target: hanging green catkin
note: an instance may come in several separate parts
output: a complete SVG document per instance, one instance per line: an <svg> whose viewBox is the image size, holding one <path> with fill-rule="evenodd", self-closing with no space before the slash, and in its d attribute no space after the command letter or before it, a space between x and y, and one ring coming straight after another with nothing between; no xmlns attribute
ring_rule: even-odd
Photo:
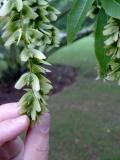
<svg viewBox="0 0 120 160"><path fill-rule="evenodd" d="M23 74L18 81L15 86L16 89L24 89L26 92L22 97L19 102L19 106L21 107L21 113L26 114L30 117L31 121L36 121L38 116L43 112L47 110L47 104L46 102L48 93L52 88L51 82L45 77L45 73L50 71L43 66L51 65L45 61L46 58L44 54L42 53L45 48L51 49L53 47L58 47L59 43L58 29L52 25L52 21L56 21L57 16L60 12L50 5L48 1L44 0L0 0L1 5L0 6L0 11L1 23L3 20L3 32L2 37L5 42L5 47L9 47L13 44L19 45L21 49L20 58L23 63L25 63L28 69L28 72Z"/></svg>
<svg viewBox="0 0 120 160"><path fill-rule="evenodd" d="M106 36L106 41L103 43L105 43L106 53L110 58L110 61L108 65L108 73L106 79L109 80L117 80L119 85L120 85L120 20L114 18L110 18L108 21L108 24L104 27L104 31L103 32L104 36Z"/></svg>

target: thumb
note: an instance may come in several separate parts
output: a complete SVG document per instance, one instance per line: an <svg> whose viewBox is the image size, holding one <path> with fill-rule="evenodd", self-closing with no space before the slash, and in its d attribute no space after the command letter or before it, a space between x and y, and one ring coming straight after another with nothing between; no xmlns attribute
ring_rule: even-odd
<svg viewBox="0 0 120 160"><path fill-rule="evenodd" d="M25 143L25 149L24 156L23 160L48 160L49 141L49 136L50 120L50 114L48 113L43 113L37 123L36 123L34 127L29 129L27 137Z"/></svg>

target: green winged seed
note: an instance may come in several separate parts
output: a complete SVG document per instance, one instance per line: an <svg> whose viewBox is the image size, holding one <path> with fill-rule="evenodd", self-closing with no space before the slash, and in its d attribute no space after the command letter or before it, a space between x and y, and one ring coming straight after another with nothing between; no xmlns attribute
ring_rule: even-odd
<svg viewBox="0 0 120 160"><path fill-rule="evenodd" d="M11 46L11 45L17 41L18 44L19 42L19 41L21 38L22 34L22 30L20 29L19 29L13 33L8 39L5 43L4 45L7 47Z"/></svg>
<svg viewBox="0 0 120 160"><path fill-rule="evenodd" d="M51 21L56 21L57 19L57 18L56 14L52 13L48 16L50 16Z"/></svg>
<svg viewBox="0 0 120 160"><path fill-rule="evenodd" d="M22 75L15 85L15 88L19 90L20 89L22 89L25 85L29 83L29 82L26 81L30 80L28 78L30 74L31 73L26 73Z"/></svg>
<svg viewBox="0 0 120 160"><path fill-rule="evenodd" d="M40 26L44 29L49 30L47 29L52 29L54 27L51 25L43 24Z"/></svg>
<svg viewBox="0 0 120 160"><path fill-rule="evenodd" d="M4 0L4 3L1 9L0 10L0 17L5 16L10 12L11 12L12 6L13 6L13 2L12 2L8 0Z"/></svg>
<svg viewBox="0 0 120 160"><path fill-rule="evenodd" d="M114 33L113 38L114 41L117 42L119 37L119 32L115 32L117 33Z"/></svg>
<svg viewBox="0 0 120 160"><path fill-rule="evenodd" d="M41 73L45 74L47 72L51 72L51 71L47 69L42 67L39 65L37 65L33 64L32 67L32 71L35 73Z"/></svg>
<svg viewBox="0 0 120 160"><path fill-rule="evenodd" d="M39 91L40 89L40 83L38 77L33 73L31 73L32 82L31 83L32 89L35 91Z"/></svg>
<svg viewBox="0 0 120 160"><path fill-rule="evenodd" d="M40 51L36 49L31 49L32 54L33 52L34 57L40 60L42 60L46 59L46 56Z"/></svg>
<svg viewBox="0 0 120 160"><path fill-rule="evenodd" d="M26 62L27 62L29 58L33 58L33 57L38 59L41 60L46 59L46 56L40 51L36 49L29 48L25 48L21 53L21 61Z"/></svg>
<svg viewBox="0 0 120 160"><path fill-rule="evenodd" d="M28 35L35 37L33 38L39 38L37 37L41 38L43 35L43 33L36 29L30 28L27 30Z"/></svg>
<svg viewBox="0 0 120 160"><path fill-rule="evenodd" d="M110 56L114 54L116 50L116 48L111 48L111 49L107 51L106 55Z"/></svg>
<svg viewBox="0 0 120 160"><path fill-rule="evenodd" d="M23 7L23 4L22 0L16 0L16 6L19 13L21 11Z"/></svg>
<svg viewBox="0 0 120 160"><path fill-rule="evenodd" d="M2 35L1 37L4 38L6 38L10 36L11 32L7 30L5 30Z"/></svg>
<svg viewBox="0 0 120 160"><path fill-rule="evenodd" d="M115 77L112 75L107 75L105 78L106 80L113 81L115 80Z"/></svg>
<svg viewBox="0 0 120 160"><path fill-rule="evenodd" d="M117 23L115 21L114 23L110 23L105 26L104 29L107 29L114 26L117 26Z"/></svg>
<svg viewBox="0 0 120 160"><path fill-rule="evenodd" d="M117 47L120 48L120 37L117 43Z"/></svg>
<svg viewBox="0 0 120 160"><path fill-rule="evenodd" d="M19 30L20 26L19 27L19 22L17 21L13 22L9 21L8 22L3 28L3 30L6 30L10 32L11 34L16 31Z"/></svg>
<svg viewBox="0 0 120 160"><path fill-rule="evenodd" d="M40 96L39 92L34 91L34 96L39 100L40 100Z"/></svg>
<svg viewBox="0 0 120 160"><path fill-rule="evenodd" d="M28 91L28 92L24 94L21 98L19 102L19 106L22 107L28 106L32 104L33 102L33 95L32 91Z"/></svg>
<svg viewBox="0 0 120 160"><path fill-rule="evenodd" d="M23 48L25 49L21 52L20 58L21 56L21 61L25 62L29 61L28 60L31 56L29 50L27 48Z"/></svg>
<svg viewBox="0 0 120 160"><path fill-rule="evenodd" d="M108 46L114 43L113 37L111 37L107 39L104 43L107 47Z"/></svg>
<svg viewBox="0 0 120 160"><path fill-rule="evenodd" d="M120 49L119 49L116 55L116 58L120 58Z"/></svg>
<svg viewBox="0 0 120 160"><path fill-rule="evenodd" d="M109 28L104 30L103 33L103 35L107 36L105 35L110 35L114 33L119 31L119 27L117 26L113 26Z"/></svg>
<svg viewBox="0 0 120 160"><path fill-rule="evenodd" d="M51 44L51 39L47 36L45 36L44 41L46 44Z"/></svg>
<svg viewBox="0 0 120 160"><path fill-rule="evenodd" d="M14 42L15 44L16 37L16 33L13 33L5 43L4 45L7 47L11 46Z"/></svg>
<svg viewBox="0 0 120 160"><path fill-rule="evenodd" d="M39 5L44 6L48 4L48 2L43 0L39 0L38 3Z"/></svg>
<svg viewBox="0 0 120 160"><path fill-rule="evenodd" d="M39 100L35 98L34 103L33 101L33 106L37 112L41 112L41 108Z"/></svg>
<svg viewBox="0 0 120 160"><path fill-rule="evenodd" d="M51 64L43 60L41 60L41 63L45 65L51 66Z"/></svg>
<svg viewBox="0 0 120 160"><path fill-rule="evenodd" d="M42 75L40 75L40 79L42 83L43 82L51 83L51 81L49 79Z"/></svg>
<svg viewBox="0 0 120 160"><path fill-rule="evenodd" d="M41 89L43 90L44 94L48 94L49 93L52 88L53 90L53 86L52 85L48 83L44 83L44 86L43 84Z"/></svg>
<svg viewBox="0 0 120 160"><path fill-rule="evenodd" d="M24 3L23 10L22 11L24 16L30 19L31 19L35 20L38 16L39 15L35 12L34 11L31 7L25 4Z"/></svg>
<svg viewBox="0 0 120 160"><path fill-rule="evenodd" d="M53 9L54 14L58 14L57 15L61 14L61 12L55 8L51 6L52 11Z"/></svg>
<svg viewBox="0 0 120 160"><path fill-rule="evenodd" d="M33 104L32 108L33 106L31 113L31 117L32 121L35 121L36 119L37 113L34 107L35 107Z"/></svg>

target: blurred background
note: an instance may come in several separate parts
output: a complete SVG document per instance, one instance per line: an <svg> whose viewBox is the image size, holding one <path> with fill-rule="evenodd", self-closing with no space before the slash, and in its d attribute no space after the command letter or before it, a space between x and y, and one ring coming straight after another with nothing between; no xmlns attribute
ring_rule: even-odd
<svg viewBox="0 0 120 160"><path fill-rule="evenodd" d="M67 15L70 9L71 4L71 0L64 0L60 1L56 0L52 0L51 3L62 12L55 24L60 30L61 43L59 48L56 48L46 53L48 62L53 64L52 68L52 73L48 74L48 76L51 80L53 84L54 88L51 93L48 103L49 108L52 116L52 120L50 138L50 152L49 159L52 160L120 160L120 91L120 87L116 83L106 82L96 80L97 74L97 65L94 48L94 35L92 32L91 25L95 23L90 19L86 19L86 20L74 43L70 45L66 45L66 25ZM9 49L4 49L2 40L0 39L1 44L0 49L0 104L16 101L22 96L22 92L15 90L14 87L15 82L25 70L25 69L20 62L19 57L19 49L13 46Z"/></svg>

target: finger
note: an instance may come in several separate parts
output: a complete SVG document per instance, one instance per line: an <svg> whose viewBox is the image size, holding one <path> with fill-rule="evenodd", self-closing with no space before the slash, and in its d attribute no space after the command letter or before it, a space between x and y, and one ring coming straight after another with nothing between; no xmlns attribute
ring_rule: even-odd
<svg viewBox="0 0 120 160"><path fill-rule="evenodd" d="M21 116L19 117L14 119L10 119L2 122L0 124L0 146L7 142L12 140L22 133L24 131L28 129L29 124L29 120L27 116Z"/></svg>
<svg viewBox="0 0 120 160"><path fill-rule="evenodd" d="M4 144L2 147L7 153L9 155L9 159L12 159L19 156L23 150L24 149L24 145L22 139L21 141L20 137L18 137L13 140Z"/></svg>
<svg viewBox="0 0 120 160"><path fill-rule="evenodd" d="M49 136L50 120L50 114L48 113L44 113L41 117L40 119L33 128L29 130L26 140L25 145L24 157L23 160L36 160L34 159L39 160L37 159L43 160L47 160L48 158L49 142Z"/></svg>
<svg viewBox="0 0 120 160"><path fill-rule="evenodd" d="M15 118L19 116L20 116L19 111L18 104L16 103L9 103L7 104L1 105L0 108L0 122L8 119Z"/></svg>

